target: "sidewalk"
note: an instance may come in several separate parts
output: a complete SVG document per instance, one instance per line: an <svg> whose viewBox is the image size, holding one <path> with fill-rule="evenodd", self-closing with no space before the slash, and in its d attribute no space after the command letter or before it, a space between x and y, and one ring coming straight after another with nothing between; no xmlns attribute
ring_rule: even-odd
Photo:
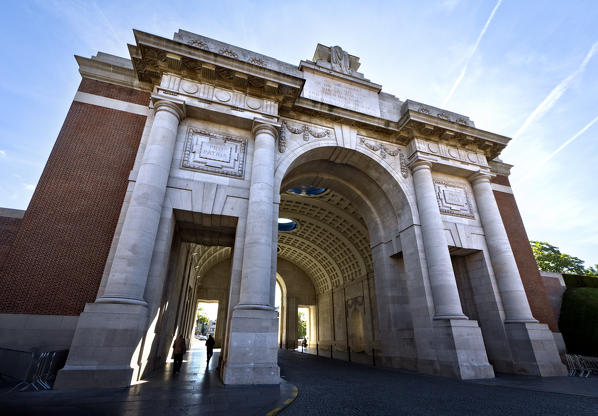
<svg viewBox="0 0 598 416"><path fill-rule="evenodd" d="M0 414L13 416L54 415L59 416L91 415L95 416L106 415L130 416L135 415L186 415L190 414L213 415L265 415L288 405L297 394L296 387L284 381L281 385L267 386L224 386L219 380L217 368L219 353L217 349L207 369L205 361L205 347L194 346L186 355L181 372L176 375L172 374L172 360L163 369L155 371L150 378L129 388L82 390L65 390L16 393L0 393Z"/></svg>

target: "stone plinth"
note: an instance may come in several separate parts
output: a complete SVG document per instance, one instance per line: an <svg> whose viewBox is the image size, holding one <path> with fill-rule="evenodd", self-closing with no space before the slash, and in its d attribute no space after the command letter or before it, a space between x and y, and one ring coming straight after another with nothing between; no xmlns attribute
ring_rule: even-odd
<svg viewBox="0 0 598 416"><path fill-rule="evenodd" d="M137 367L136 359L141 345L147 319L147 308L141 305L127 304L90 303L86 305L84 312L80 316L68 357L65 367L59 371L54 387L56 389L71 389L105 387L127 387L136 379L135 371Z"/></svg>
<svg viewBox="0 0 598 416"><path fill-rule="evenodd" d="M278 358L278 347L277 343L278 333L278 320L277 313L273 310L234 309L231 321L231 330L228 360L225 364L222 374L224 384L280 384L280 371L277 364Z"/></svg>
<svg viewBox="0 0 598 416"><path fill-rule="evenodd" d="M544 376L567 376L567 369L560 359L554 336L546 324L532 323L506 323L505 328L508 335L513 357L514 373Z"/></svg>
<svg viewBox="0 0 598 416"><path fill-rule="evenodd" d="M436 347L438 356L438 363L440 371L440 375L460 378L461 379L473 379L494 378L493 366L489 364L481 331L476 320L434 320L434 327L436 335L437 343Z"/></svg>

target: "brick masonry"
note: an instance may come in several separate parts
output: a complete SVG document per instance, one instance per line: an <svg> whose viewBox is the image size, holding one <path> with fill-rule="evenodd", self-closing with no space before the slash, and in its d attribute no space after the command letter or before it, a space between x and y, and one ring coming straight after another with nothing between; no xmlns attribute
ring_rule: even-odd
<svg viewBox="0 0 598 416"><path fill-rule="evenodd" d="M536 263L522 219L513 194L496 191L494 191L495 198L507 233L530 305L534 317L543 323L547 324L553 332L558 332L558 326L545 288ZM505 176L498 175L491 182L502 185L510 186L509 179Z"/></svg>
<svg viewBox="0 0 598 416"><path fill-rule="evenodd" d="M16 218L0 216L0 270L8 255L11 246L15 238L21 223L21 218Z"/></svg>
<svg viewBox="0 0 598 416"><path fill-rule="evenodd" d="M19 313L61 315L79 315L85 304L95 299L127 186L129 173L132 168L146 119L144 116L77 102L73 102L9 252L0 272L0 313ZM149 103L149 93L84 78L80 86L80 91L144 105Z"/></svg>

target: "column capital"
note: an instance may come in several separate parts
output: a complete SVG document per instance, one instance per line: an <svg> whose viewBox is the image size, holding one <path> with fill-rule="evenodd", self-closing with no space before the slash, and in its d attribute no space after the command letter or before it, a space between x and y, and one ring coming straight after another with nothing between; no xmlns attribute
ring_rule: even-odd
<svg viewBox="0 0 598 416"><path fill-rule="evenodd" d="M417 159L410 164L409 163L409 167L413 173L414 172L424 169L431 170L432 166L432 162L424 159Z"/></svg>
<svg viewBox="0 0 598 416"><path fill-rule="evenodd" d="M484 182L490 182L492 176L489 172L479 171L474 173L468 177L468 180L473 184Z"/></svg>
<svg viewBox="0 0 598 416"><path fill-rule="evenodd" d="M271 121L259 118L255 118L253 121L252 132L253 136L255 136L259 133L263 131L270 134L275 140L278 135L278 130L281 126L281 124Z"/></svg>
<svg viewBox="0 0 598 416"><path fill-rule="evenodd" d="M178 118L179 122L185 118L186 112L185 106L184 102L180 102L162 99L163 98L152 97L152 101L156 113L160 111L168 111L174 115Z"/></svg>

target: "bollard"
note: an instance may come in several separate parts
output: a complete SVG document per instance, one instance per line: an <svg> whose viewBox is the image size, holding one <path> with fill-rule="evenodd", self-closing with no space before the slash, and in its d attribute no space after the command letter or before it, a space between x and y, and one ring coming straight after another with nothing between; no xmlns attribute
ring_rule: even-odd
<svg viewBox="0 0 598 416"><path fill-rule="evenodd" d="M372 356L373 364L374 368L376 366L375 357L375 350L376 349L372 348Z"/></svg>
<svg viewBox="0 0 598 416"><path fill-rule="evenodd" d="M347 346L348 358L348 362L351 362L351 353L350 346Z"/></svg>
<svg viewBox="0 0 598 416"><path fill-rule="evenodd" d="M319 345L320 344L316 343L316 356L319 356Z"/></svg>
<svg viewBox="0 0 598 416"><path fill-rule="evenodd" d="M330 358L333 359L333 347L331 343L330 348Z"/></svg>

